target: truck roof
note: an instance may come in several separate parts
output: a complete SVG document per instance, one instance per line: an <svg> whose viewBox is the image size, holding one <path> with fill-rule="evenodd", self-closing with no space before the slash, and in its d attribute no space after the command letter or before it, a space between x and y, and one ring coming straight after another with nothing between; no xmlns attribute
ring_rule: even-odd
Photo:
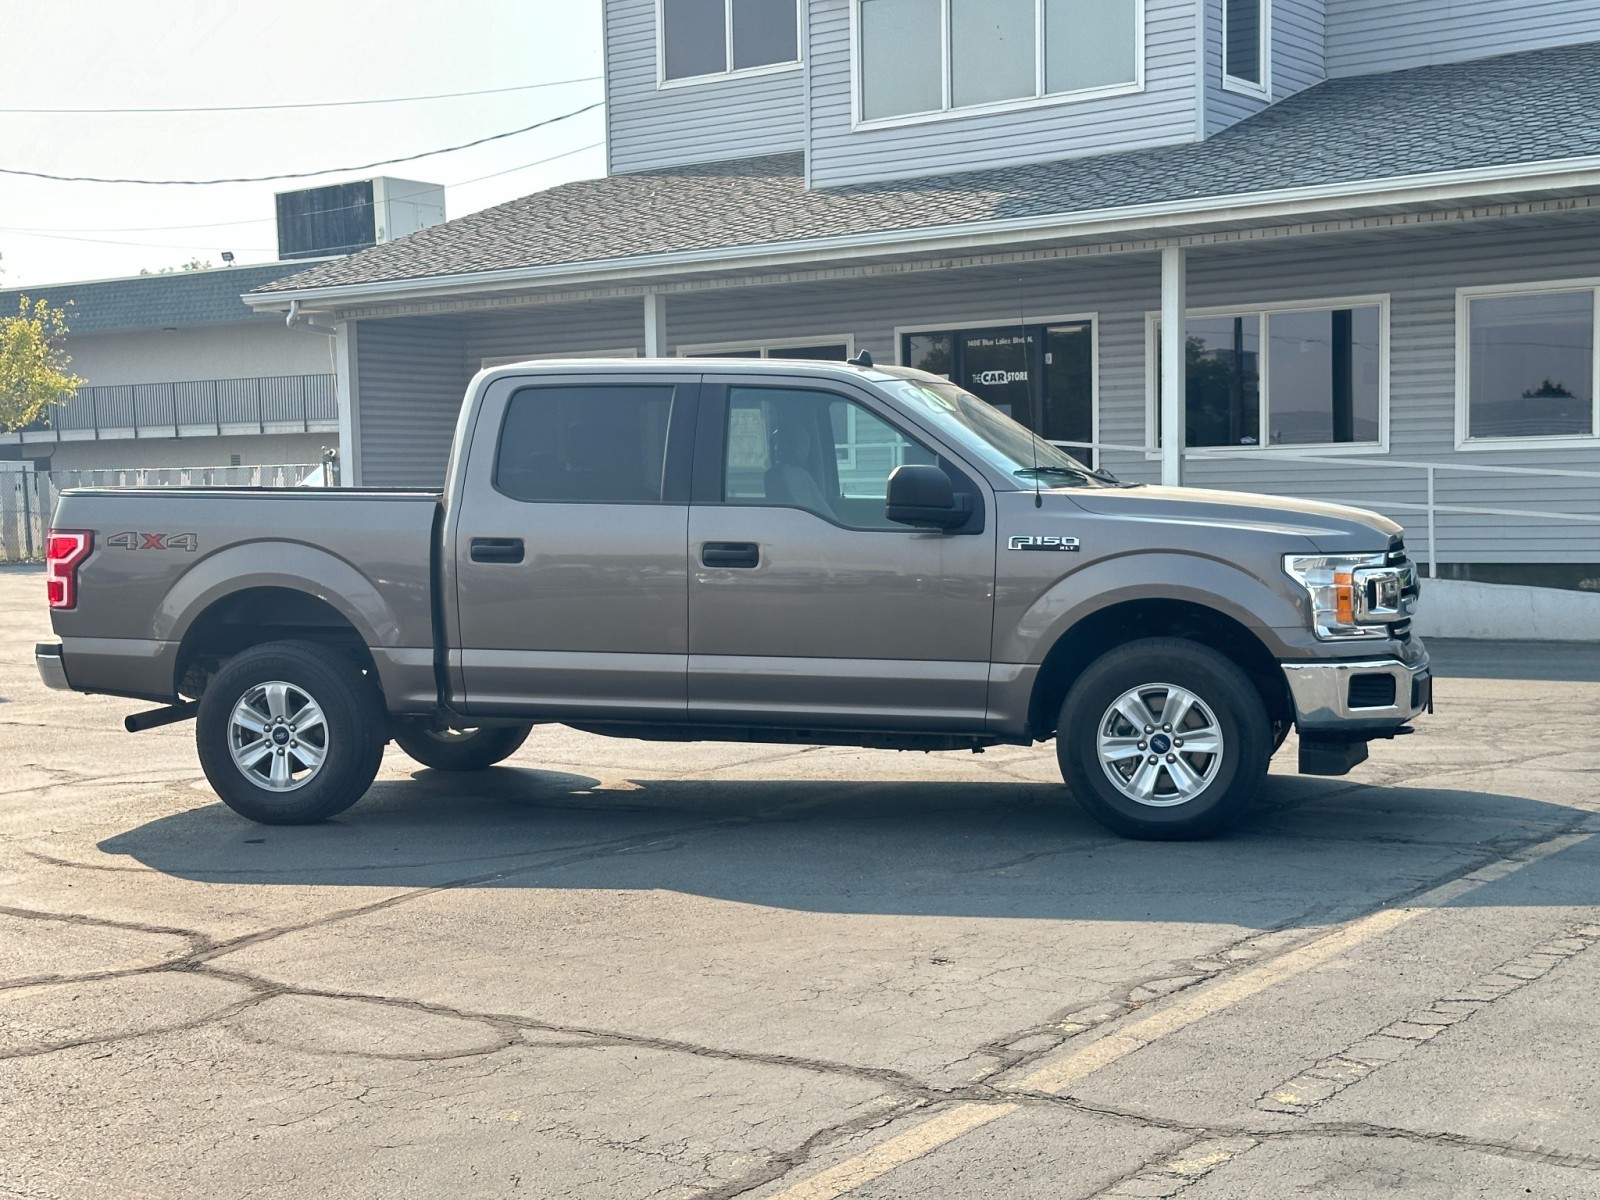
<svg viewBox="0 0 1600 1200"><path fill-rule="evenodd" d="M773 359L698 356L694 357L536 359L488 367L479 374L485 384L500 377L533 374L659 374L664 372L706 374L807 376L872 380L915 379L932 382L948 382L944 377L908 367L869 365L847 362L793 359Z"/></svg>

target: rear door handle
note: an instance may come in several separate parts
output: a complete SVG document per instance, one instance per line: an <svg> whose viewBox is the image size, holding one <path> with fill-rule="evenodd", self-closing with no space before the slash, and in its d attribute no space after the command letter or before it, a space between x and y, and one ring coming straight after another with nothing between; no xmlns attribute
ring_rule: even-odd
<svg viewBox="0 0 1600 1200"><path fill-rule="evenodd" d="M759 548L756 543L744 542L708 542L703 544L701 560L703 565L709 567L732 568L756 568L759 564Z"/></svg>
<svg viewBox="0 0 1600 1200"><path fill-rule="evenodd" d="M470 557L472 562L516 564L524 561L524 543L522 538L472 538L470 545Z"/></svg>

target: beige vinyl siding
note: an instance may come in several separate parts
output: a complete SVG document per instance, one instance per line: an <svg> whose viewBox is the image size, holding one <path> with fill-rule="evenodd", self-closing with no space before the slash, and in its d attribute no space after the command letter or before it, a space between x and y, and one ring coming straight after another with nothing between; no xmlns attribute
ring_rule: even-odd
<svg viewBox="0 0 1600 1200"><path fill-rule="evenodd" d="M851 0L810 0L807 53L810 80L809 173L813 186L825 187L876 180L911 177L1047 160L1191 140L1196 137L1195 0L1145 0L1145 87L1143 92L1076 101L1050 101L1010 111L971 115L947 114L934 119L878 128L852 129Z"/></svg>
<svg viewBox="0 0 1600 1200"><path fill-rule="evenodd" d="M800 150L803 146L804 84L802 69L705 80L657 88L656 0L604 0L608 158L612 173L629 173L652 168Z"/></svg>
<svg viewBox="0 0 1600 1200"><path fill-rule="evenodd" d="M1600 40L1600 4L1592 0L1383 0L1326 0L1326 53L1328 76L1355 75L1463 60L1511 52Z"/></svg>

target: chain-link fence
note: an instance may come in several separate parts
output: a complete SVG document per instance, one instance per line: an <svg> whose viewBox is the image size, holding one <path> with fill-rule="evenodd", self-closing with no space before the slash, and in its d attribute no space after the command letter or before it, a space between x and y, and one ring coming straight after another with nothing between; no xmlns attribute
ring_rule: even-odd
<svg viewBox="0 0 1600 1200"><path fill-rule="evenodd" d="M0 471L0 562L34 561L44 556L44 539L60 491L73 487L296 486L318 469L318 464L293 465L119 469L43 472L12 470Z"/></svg>

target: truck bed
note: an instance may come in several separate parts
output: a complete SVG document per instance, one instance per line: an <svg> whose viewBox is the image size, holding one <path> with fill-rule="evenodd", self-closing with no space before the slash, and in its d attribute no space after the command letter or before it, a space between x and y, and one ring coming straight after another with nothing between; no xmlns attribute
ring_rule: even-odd
<svg viewBox="0 0 1600 1200"><path fill-rule="evenodd" d="M423 490L188 487L70 489L61 496L52 527L91 533L92 549L79 568L76 605L54 613L68 678L75 688L156 700L174 699L188 664L183 661L183 639L193 631L228 620L272 624L275 612L332 610L365 641L392 703L431 704L437 696L433 668L434 557L441 493Z"/></svg>

